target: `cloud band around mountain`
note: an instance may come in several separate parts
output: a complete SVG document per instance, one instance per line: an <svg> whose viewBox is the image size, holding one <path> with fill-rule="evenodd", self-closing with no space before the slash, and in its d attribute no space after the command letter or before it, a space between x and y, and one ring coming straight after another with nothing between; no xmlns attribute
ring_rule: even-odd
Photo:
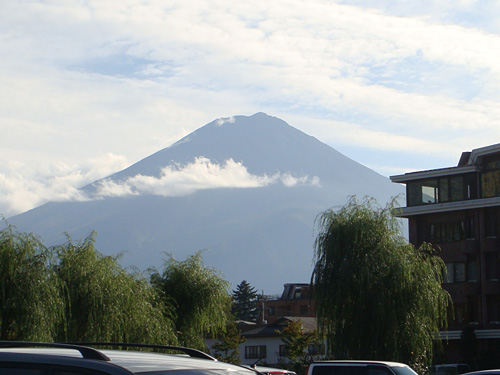
<svg viewBox="0 0 500 375"><path fill-rule="evenodd" d="M103 180L98 183L95 198L127 196L146 194L165 196L187 196L199 190L221 188L255 188L268 186L273 184L280 183L287 187L292 187L300 185L308 185L321 186L318 176L311 177L307 176L294 177L289 173L277 173L271 176L265 175L260 176L251 174L241 162L236 162L232 159L226 160L223 164L213 163L206 157L198 157L192 163L182 166L176 164L163 167L160 177L142 175L138 175L119 182L108 179Z"/></svg>

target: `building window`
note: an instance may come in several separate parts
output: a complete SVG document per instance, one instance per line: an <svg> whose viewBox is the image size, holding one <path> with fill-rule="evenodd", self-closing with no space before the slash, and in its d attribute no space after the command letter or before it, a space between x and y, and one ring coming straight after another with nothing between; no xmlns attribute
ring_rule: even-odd
<svg viewBox="0 0 500 375"><path fill-rule="evenodd" d="M464 193L464 181L463 176L459 175L458 176L454 176L450 177L450 178L451 201L460 201L466 199L466 195Z"/></svg>
<svg viewBox="0 0 500 375"><path fill-rule="evenodd" d="M446 263L447 276L446 274L443 281L446 283L458 283L468 281L477 281L476 266L475 260L466 263L464 262Z"/></svg>
<svg viewBox="0 0 500 375"><path fill-rule="evenodd" d="M445 176L438 178L408 182L407 187L407 200L408 206L414 206L447 202L474 199L478 197L477 188L477 174L467 174L461 175Z"/></svg>
<svg viewBox="0 0 500 375"><path fill-rule="evenodd" d="M276 310L274 306L269 306L268 309L268 315L273 316L276 314Z"/></svg>
<svg viewBox="0 0 500 375"><path fill-rule="evenodd" d="M486 253L484 254L485 258L486 278L489 281L498 281L499 277L499 269L498 254L496 253Z"/></svg>
<svg viewBox="0 0 500 375"><path fill-rule="evenodd" d="M422 186L422 202L425 204L433 204L438 202L438 188L433 186Z"/></svg>
<svg viewBox="0 0 500 375"><path fill-rule="evenodd" d="M437 244L437 243L454 242L463 241L466 237L466 223L463 221L453 221L451 222L436 222L428 224L428 228L426 232L423 236L424 241L426 241Z"/></svg>
<svg viewBox="0 0 500 375"><path fill-rule="evenodd" d="M245 358L248 359L257 359L266 358L266 346L264 345L260 345L256 346L245 346Z"/></svg>
<svg viewBox="0 0 500 375"><path fill-rule="evenodd" d="M487 312L489 324L496 325L500 325L500 298L497 296L487 296L487 307L488 311Z"/></svg>
<svg viewBox="0 0 500 375"><path fill-rule="evenodd" d="M467 217L466 220L465 225L466 235L466 239L475 239L476 237L475 231L474 218L472 217Z"/></svg>
<svg viewBox="0 0 500 375"><path fill-rule="evenodd" d="M486 237L492 238L496 238L498 234L498 216L496 211L492 212L487 212L485 215L485 233Z"/></svg>
<svg viewBox="0 0 500 375"><path fill-rule="evenodd" d="M486 198L500 196L500 160L491 159L486 161L484 165L484 171L481 175L482 197Z"/></svg>
<svg viewBox="0 0 500 375"><path fill-rule="evenodd" d="M300 305L300 313L301 315L305 315L308 314L309 306L307 305Z"/></svg>
<svg viewBox="0 0 500 375"><path fill-rule="evenodd" d="M477 282L477 263L475 259L470 259L472 260L468 260L467 265L467 281L470 282Z"/></svg>
<svg viewBox="0 0 500 375"><path fill-rule="evenodd" d="M412 182L407 185L408 200L407 201L409 206L417 206L419 205L437 203L438 201L438 179L427 179L429 180L424 180Z"/></svg>
<svg viewBox="0 0 500 375"><path fill-rule="evenodd" d="M287 357L289 353L287 349L286 345L280 345L279 348L279 356L282 357Z"/></svg>
<svg viewBox="0 0 500 375"><path fill-rule="evenodd" d="M479 321L479 317L478 302L476 297L469 297L467 307L467 315L468 323L473 324L477 324Z"/></svg>
<svg viewBox="0 0 500 375"><path fill-rule="evenodd" d="M456 325L462 325L468 323L472 325L477 325L479 316L478 311L478 306L477 299L473 297L473 298L469 299L467 303L459 303L453 304L454 316L449 315L449 321Z"/></svg>

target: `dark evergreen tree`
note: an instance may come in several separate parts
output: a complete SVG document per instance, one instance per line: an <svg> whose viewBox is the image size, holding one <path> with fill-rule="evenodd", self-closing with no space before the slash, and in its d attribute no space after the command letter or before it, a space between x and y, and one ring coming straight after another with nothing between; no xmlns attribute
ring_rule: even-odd
<svg viewBox="0 0 500 375"><path fill-rule="evenodd" d="M250 285L245 279L237 287L237 289L233 291L233 313L236 319L255 322L257 318L258 314L257 304L258 298L258 294L257 290Z"/></svg>

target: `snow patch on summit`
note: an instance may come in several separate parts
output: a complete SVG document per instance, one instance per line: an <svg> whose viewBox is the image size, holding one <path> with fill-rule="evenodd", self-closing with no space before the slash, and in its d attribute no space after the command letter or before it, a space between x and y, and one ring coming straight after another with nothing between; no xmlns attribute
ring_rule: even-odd
<svg viewBox="0 0 500 375"><path fill-rule="evenodd" d="M227 123L233 124L234 122L235 124L235 118L231 116L232 117L220 118L216 120L216 125L220 127L221 126Z"/></svg>

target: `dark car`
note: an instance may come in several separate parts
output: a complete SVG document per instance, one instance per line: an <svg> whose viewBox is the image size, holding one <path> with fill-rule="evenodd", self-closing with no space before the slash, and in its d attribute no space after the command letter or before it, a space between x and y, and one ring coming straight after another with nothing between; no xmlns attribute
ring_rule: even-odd
<svg viewBox="0 0 500 375"><path fill-rule="evenodd" d="M157 350L174 350L180 354L165 354L156 352L125 350L98 350L87 345L43 343L0 341L0 375L129 375L133 374L154 375L257 375L253 370L221 362L202 352L189 348L123 344L107 344L108 347L124 347L129 349L133 346L143 350L147 348Z"/></svg>
<svg viewBox="0 0 500 375"><path fill-rule="evenodd" d="M343 360L332 360L330 361L320 361L311 363L308 368L307 375L417 375L417 373L407 365L401 363L384 361Z"/></svg>

